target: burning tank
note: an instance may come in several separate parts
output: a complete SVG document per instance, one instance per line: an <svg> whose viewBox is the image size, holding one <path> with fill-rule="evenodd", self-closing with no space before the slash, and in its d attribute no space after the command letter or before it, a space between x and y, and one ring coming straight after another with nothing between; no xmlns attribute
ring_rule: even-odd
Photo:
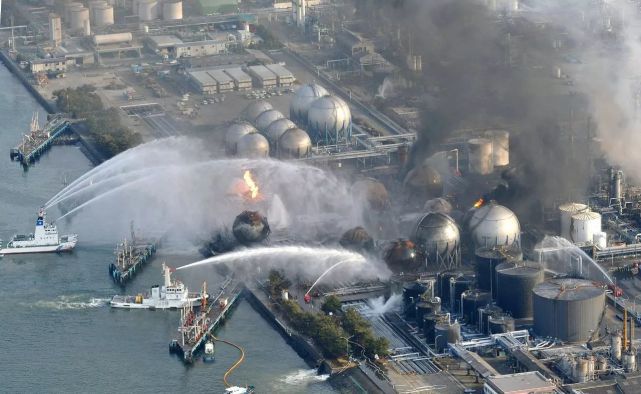
<svg viewBox="0 0 641 394"><path fill-rule="evenodd" d="M374 248L374 242L372 238L364 228L359 226L349 230L344 233L339 242L341 246L347 249L353 250L359 252L368 251L372 251Z"/></svg>
<svg viewBox="0 0 641 394"><path fill-rule="evenodd" d="M232 231L234 236L241 244L246 245L263 241L270 235L270 228L266 217L255 211L245 211L236 217L233 224Z"/></svg>
<svg viewBox="0 0 641 394"><path fill-rule="evenodd" d="M393 242L386 250L384 254L384 259L389 268L394 272L409 272L418 270L421 265L420 261L417 259L416 246L411 240L400 239Z"/></svg>
<svg viewBox="0 0 641 394"><path fill-rule="evenodd" d="M443 183L442 178L439 172L425 163L414 168L408 172L403 182L404 188L412 193L413 199L423 202L429 199L440 197L443 193Z"/></svg>

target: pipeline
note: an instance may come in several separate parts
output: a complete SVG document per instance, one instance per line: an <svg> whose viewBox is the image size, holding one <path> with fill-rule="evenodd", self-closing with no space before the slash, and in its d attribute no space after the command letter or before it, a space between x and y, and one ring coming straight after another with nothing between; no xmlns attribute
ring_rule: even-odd
<svg viewBox="0 0 641 394"><path fill-rule="evenodd" d="M238 349L240 353L240 357L225 373L223 377L223 381L226 387L228 388L232 386L227 380L228 376L241 364L244 362L245 357L245 353L242 347L228 341L214 337L212 338L216 341L220 341Z"/></svg>

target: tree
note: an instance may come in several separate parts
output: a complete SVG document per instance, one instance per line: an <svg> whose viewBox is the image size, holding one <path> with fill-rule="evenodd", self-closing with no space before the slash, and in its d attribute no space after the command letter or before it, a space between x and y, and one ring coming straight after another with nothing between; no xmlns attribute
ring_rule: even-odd
<svg viewBox="0 0 641 394"><path fill-rule="evenodd" d="M269 290L273 297L280 297L282 290L287 289L291 286L291 282L287 279L282 271L275 270L271 270L269 274Z"/></svg>
<svg viewBox="0 0 641 394"><path fill-rule="evenodd" d="M321 310L328 314L330 313L335 314L341 311L341 307L342 303L338 297L334 295L329 295L325 300L321 307Z"/></svg>

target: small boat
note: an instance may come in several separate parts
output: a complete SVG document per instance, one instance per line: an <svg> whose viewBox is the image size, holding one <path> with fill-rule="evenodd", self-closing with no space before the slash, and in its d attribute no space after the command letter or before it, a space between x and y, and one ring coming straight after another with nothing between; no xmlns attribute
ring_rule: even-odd
<svg viewBox="0 0 641 394"><path fill-rule="evenodd" d="M215 360L215 355L214 357L215 351L215 347L213 341L209 340L205 343L204 355L203 356L203 361L207 363L208 362L214 362Z"/></svg>

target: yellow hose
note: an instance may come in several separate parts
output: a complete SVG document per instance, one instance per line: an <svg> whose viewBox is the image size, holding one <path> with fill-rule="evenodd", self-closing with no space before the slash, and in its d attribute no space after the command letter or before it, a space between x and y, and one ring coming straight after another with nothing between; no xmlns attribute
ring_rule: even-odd
<svg viewBox="0 0 641 394"><path fill-rule="evenodd" d="M214 341L219 341L227 344L236 348L240 351L240 356L238 360L227 370L223 377L223 381L226 387L231 387L231 385L227 380L228 376L244 361L245 355L244 349L235 344L225 340L214 337Z"/></svg>

